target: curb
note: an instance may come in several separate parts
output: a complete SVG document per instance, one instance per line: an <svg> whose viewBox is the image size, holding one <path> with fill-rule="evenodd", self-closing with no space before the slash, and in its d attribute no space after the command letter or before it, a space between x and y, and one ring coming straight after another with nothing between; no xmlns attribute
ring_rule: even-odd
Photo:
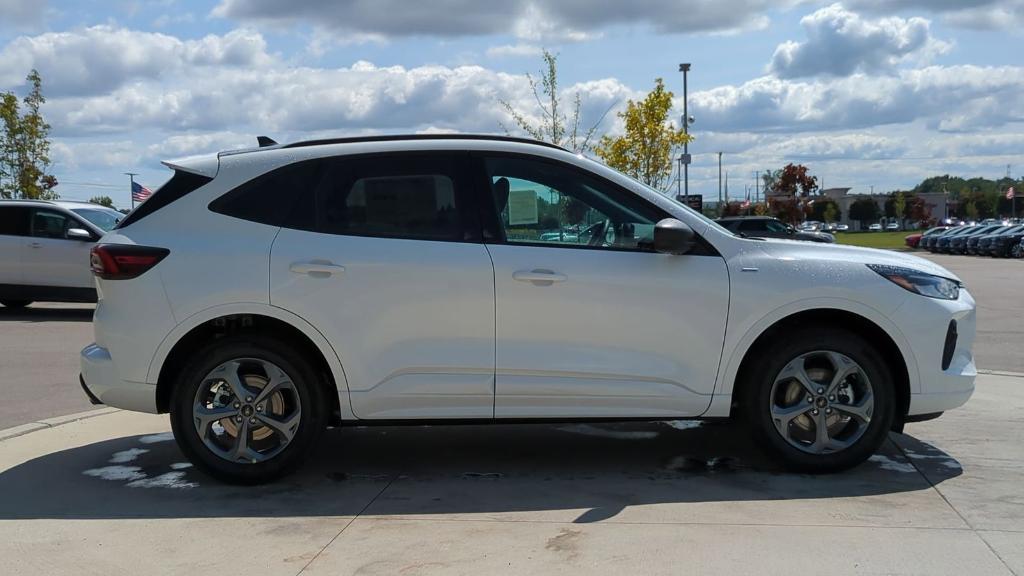
<svg viewBox="0 0 1024 576"><path fill-rule="evenodd" d="M0 442L28 434L37 431L51 428L78 421L123 411L117 408L106 407L72 414L45 419L1 430L0 431Z"/></svg>
<svg viewBox="0 0 1024 576"><path fill-rule="evenodd" d="M979 369L977 371L979 375L991 375L1011 377L1024 378L1024 373L1021 373L1009 371L991 370L987 370Z"/></svg>

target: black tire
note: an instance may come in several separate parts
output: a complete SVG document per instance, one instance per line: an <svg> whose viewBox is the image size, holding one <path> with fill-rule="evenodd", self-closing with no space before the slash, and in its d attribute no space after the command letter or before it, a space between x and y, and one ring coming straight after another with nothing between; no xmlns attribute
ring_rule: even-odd
<svg viewBox="0 0 1024 576"><path fill-rule="evenodd" d="M804 329L790 334L768 345L745 371L744 380L738 383L741 387L740 406L744 420L755 440L791 470L806 473L834 473L857 466L870 457L885 440L894 420L895 400L893 377L882 356L873 346L860 336L844 330L831 328ZM772 387L776 377L794 359L803 354L821 350L841 353L858 364L870 381L873 390L874 406L870 421L863 434L850 446L837 452L814 454L803 451L791 445L776 428L770 412Z"/></svg>
<svg viewBox="0 0 1024 576"><path fill-rule="evenodd" d="M237 335L215 340L197 352L177 376L171 400L170 417L173 433L177 443L186 456L199 470L225 483L252 485L269 482L295 471L312 452L327 424L328 414L328 403L311 362L303 355L285 343L269 337L258 335ZM223 363L237 358L252 358L271 362L285 372L291 380L301 403L300 421L293 437L281 452L266 460L256 463L235 463L220 457L204 444L193 422L193 403L205 376Z"/></svg>
<svg viewBox="0 0 1024 576"><path fill-rule="evenodd" d="M16 309L21 309L26 307L33 303L32 301L24 300L0 300L0 304L7 308Z"/></svg>

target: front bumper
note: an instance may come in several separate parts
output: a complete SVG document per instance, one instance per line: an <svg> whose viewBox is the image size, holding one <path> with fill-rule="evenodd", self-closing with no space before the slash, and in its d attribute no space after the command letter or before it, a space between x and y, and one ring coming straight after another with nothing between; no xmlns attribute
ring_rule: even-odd
<svg viewBox="0 0 1024 576"><path fill-rule="evenodd" d="M151 413L157 413L156 396L156 385L122 380L118 375L108 350L95 344L91 344L81 351L80 360L81 371L80 382L91 402L129 410Z"/></svg>
<svg viewBox="0 0 1024 576"><path fill-rule="evenodd" d="M959 299L955 301L941 300L916 296L908 298L894 315L893 320L901 328L911 347L917 366L919 378L917 383L912 383L908 415L920 415L946 411L964 405L972 394L977 371L972 353L976 327L976 315L974 299L966 289L961 289ZM951 321L956 321L956 341L948 358L943 357L947 332Z"/></svg>

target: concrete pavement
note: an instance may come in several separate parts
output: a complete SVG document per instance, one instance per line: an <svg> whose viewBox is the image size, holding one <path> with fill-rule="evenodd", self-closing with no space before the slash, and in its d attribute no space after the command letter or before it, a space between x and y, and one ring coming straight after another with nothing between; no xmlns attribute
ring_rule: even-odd
<svg viewBox="0 0 1024 576"><path fill-rule="evenodd" d="M0 574L167 574L237 572L256 574L676 574L680 573L757 574L827 573L834 574L1024 574L1024 416L1024 378L983 374L970 404L935 421L909 425L906 435L895 435L870 462L848 473L817 477L787 474L759 455L737 431L725 425L684 423L387 428L330 430L313 460L298 474L270 486L247 488L220 485L190 468L169 436L166 417L118 412L39 430L0 443Z"/></svg>

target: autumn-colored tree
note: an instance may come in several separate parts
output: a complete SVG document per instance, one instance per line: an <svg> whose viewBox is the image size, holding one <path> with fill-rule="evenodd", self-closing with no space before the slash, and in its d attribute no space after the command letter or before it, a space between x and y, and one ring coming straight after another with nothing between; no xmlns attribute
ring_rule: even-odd
<svg viewBox="0 0 1024 576"><path fill-rule="evenodd" d="M49 152L49 126L42 117L40 109L45 100L41 88L41 77L35 69L25 78L31 88L21 102L25 107L23 112L16 96L10 92L0 94L0 187L0 198L56 199L58 195L53 189L57 184L56 177L46 173L50 165Z"/></svg>
<svg viewBox="0 0 1024 576"><path fill-rule="evenodd" d="M673 162L673 149L693 140L682 128L677 129L670 119L673 93L665 89L662 78L657 78L655 87L643 100L636 102L629 100L625 110L618 113L618 117L624 121L625 131L623 135L613 137L603 136L593 151L609 166L659 190L665 186L671 175Z"/></svg>
<svg viewBox="0 0 1024 576"><path fill-rule="evenodd" d="M783 168L775 180L772 190L776 195L797 196L806 197L814 193L818 189L817 178L809 175L809 171L807 167L802 165L795 165L790 163Z"/></svg>
<svg viewBox="0 0 1024 576"><path fill-rule="evenodd" d="M107 207L114 208L114 204L112 199L108 196L97 196L89 199L89 202L92 203Z"/></svg>
<svg viewBox="0 0 1024 576"><path fill-rule="evenodd" d="M534 139L551 143L576 152L583 152L590 148L590 143L596 131L611 107L588 129L581 133L581 114L582 100L578 91L574 94L571 104L571 115L566 115L565 108L558 87L557 56L544 49L542 55L545 66L539 73L539 80L529 73L526 76L541 118L538 124L530 120L530 113L518 111L508 100L499 100L500 104L510 116L516 126ZM504 123L500 123L501 128L507 133L512 132Z"/></svg>

